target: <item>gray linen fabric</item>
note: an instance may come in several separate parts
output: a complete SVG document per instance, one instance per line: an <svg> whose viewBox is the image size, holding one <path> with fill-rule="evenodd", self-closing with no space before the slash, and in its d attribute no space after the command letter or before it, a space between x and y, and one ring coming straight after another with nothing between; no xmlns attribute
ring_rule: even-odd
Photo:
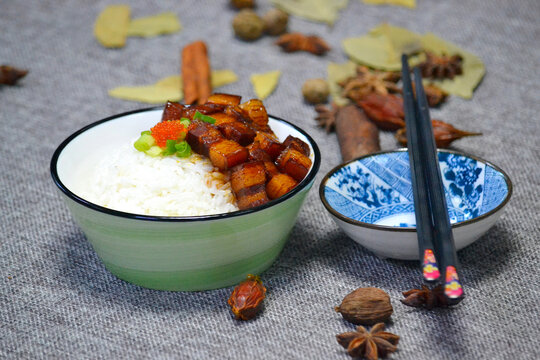
<svg viewBox="0 0 540 360"><path fill-rule="evenodd" d="M371 6L352 0L333 28L293 17L290 30L320 34L334 46L332 52L321 58L302 53L284 55L269 36L251 44L235 40L230 24L235 12L223 1L130 1L134 18L169 10L179 15L185 30L177 34L149 39L129 38L125 49L107 50L97 44L91 30L98 12L113 1L4 1L0 2L0 62L30 69L29 75L16 87L0 87L0 358L45 358L284 359L348 359L334 335L354 328L332 310L350 290L364 286L377 286L390 293L395 311L388 329L401 336L399 350L391 359L531 359L540 358L539 304L540 169L539 114L540 4L538 0L507 1L503 0L419 0L417 10L388 6ZM280 69L283 73L277 91L265 101L271 113L300 125L319 143L323 156L320 172L288 242L275 264L262 275L269 292L264 311L256 320L244 323L233 320L226 300L232 288L192 293L153 291L118 280L104 268L62 202L49 174L49 160L60 142L79 128L109 115L148 106L109 97L106 90L123 84L148 84L179 71L180 48L197 38L207 41L214 69L233 69L241 79L221 90L254 97L249 80L250 73ZM513 198L496 226L478 241L459 253L468 298L454 309L430 312L406 307L399 302L401 291L420 285L417 263L379 259L346 237L327 215L316 192L323 175L341 161L336 138L315 126L313 107L304 104L299 88L306 79L326 76L327 61L345 61L340 45L342 38L360 35L384 21L422 33L430 31L482 57L488 73L470 101L454 97L432 115L461 128L483 132L484 136L456 141L455 148L487 159L507 171L515 184ZM391 133L383 133L383 149L398 147ZM260 13L271 7L266 1L258 0Z"/></svg>

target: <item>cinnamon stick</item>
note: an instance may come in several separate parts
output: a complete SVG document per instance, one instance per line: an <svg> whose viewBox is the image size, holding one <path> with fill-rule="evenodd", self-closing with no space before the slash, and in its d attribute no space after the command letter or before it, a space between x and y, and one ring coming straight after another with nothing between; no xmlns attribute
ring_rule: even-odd
<svg viewBox="0 0 540 360"><path fill-rule="evenodd" d="M185 46L182 51L182 60L181 69L183 84L184 100L186 104L204 104L212 92L210 63L208 56L206 44L202 41L196 41Z"/></svg>
<svg viewBox="0 0 540 360"><path fill-rule="evenodd" d="M376 125L367 118L364 112L355 105L351 104L339 109L336 118L336 131L343 160L345 162L380 150L379 131Z"/></svg>

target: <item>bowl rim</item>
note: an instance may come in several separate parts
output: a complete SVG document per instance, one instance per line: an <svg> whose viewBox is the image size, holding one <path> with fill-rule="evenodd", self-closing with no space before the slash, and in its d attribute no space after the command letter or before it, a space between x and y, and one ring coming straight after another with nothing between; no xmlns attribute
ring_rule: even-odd
<svg viewBox="0 0 540 360"><path fill-rule="evenodd" d="M274 115L268 114L269 118L282 122L299 132L308 139L313 150L313 163L311 168L306 176L293 190L277 199L272 200L265 204L249 209L233 211L234 212L216 214L193 216L159 216L136 214L110 209L96 204L82 198L71 191L63 184L58 175L57 164L60 155L66 146L73 140L81 134L90 129L107 122L123 117L139 113L154 111L164 109L164 105L161 105L129 111L107 117L87 125L68 136L57 148L53 154L50 164L50 172L54 182L59 189L69 198L79 204L91 209L105 214L124 218L158 222L176 223L177 222L189 222L224 219L241 216L261 211L290 199L305 188L309 184L314 180L320 166L321 158L321 153L314 139L304 130L288 121Z"/></svg>
<svg viewBox="0 0 540 360"><path fill-rule="evenodd" d="M327 180L338 170L356 161L375 156L391 153L407 152L408 148L399 148L397 149L380 151L362 156L356 158L338 165L329 171L322 179L319 188L319 196L326 210L335 217L342 221L355 225L371 229L398 232L416 232L416 227L398 227L383 225L372 224L356 220L348 217L340 213L331 206L327 201L324 192ZM437 151L460 155L470 158L488 165L497 171L502 174L507 186L508 191L503 201L493 209L477 217L457 223L451 224L452 229L468 225L482 220L496 213L506 205L512 195L513 189L513 185L507 173L498 166L480 157L460 151L438 148Z"/></svg>

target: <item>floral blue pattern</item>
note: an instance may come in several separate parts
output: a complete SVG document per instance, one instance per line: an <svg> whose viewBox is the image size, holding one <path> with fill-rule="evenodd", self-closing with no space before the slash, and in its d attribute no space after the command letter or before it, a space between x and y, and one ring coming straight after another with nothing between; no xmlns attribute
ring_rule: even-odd
<svg viewBox="0 0 540 360"><path fill-rule="evenodd" d="M415 227L414 208L408 156L406 150L373 155L350 163L340 168L329 176L324 186L324 195L328 204L340 213L352 219L368 223L399 227ZM439 150L439 163L445 189L450 221L454 223L474 218L490 211L503 201L509 190L502 174L487 164L459 154Z"/></svg>

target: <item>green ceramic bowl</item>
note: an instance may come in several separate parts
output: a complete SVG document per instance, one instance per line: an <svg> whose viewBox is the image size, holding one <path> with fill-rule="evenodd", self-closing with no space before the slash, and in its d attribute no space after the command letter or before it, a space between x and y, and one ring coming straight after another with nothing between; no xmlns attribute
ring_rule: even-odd
<svg viewBox="0 0 540 360"><path fill-rule="evenodd" d="M67 138L56 150L51 161L51 174L73 217L82 230L107 269L116 276L131 283L153 289L180 291L190 291L212 289L230 286L244 279L248 273L259 274L273 263L282 249L295 222L303 201L312 185L320 164L320 152L314 140L304 131L282 119L270 117L270 125L281 141L289 134L300 138L310 145L313 156L313 165L305 179L292 191L284 196L257 208L216 215L185 217L148 216L116 211L92 203L77 195L77 184L83 168L94 166L101 156L87 149L94 149L98 143L101 150L113 149L114 145L129 142L142 131L150 128L161 119L162 108L150 108L112 116L87 126Z"/></svg>

